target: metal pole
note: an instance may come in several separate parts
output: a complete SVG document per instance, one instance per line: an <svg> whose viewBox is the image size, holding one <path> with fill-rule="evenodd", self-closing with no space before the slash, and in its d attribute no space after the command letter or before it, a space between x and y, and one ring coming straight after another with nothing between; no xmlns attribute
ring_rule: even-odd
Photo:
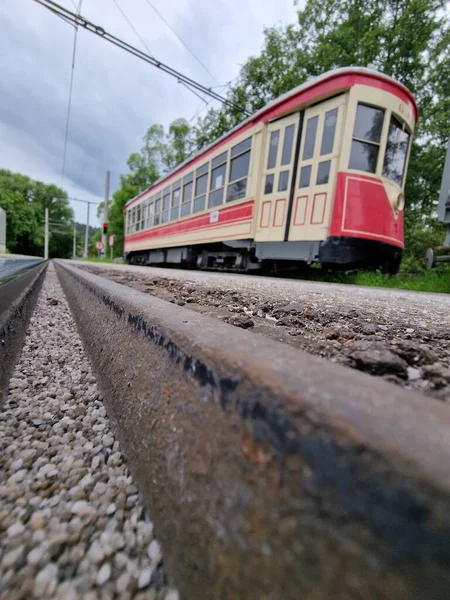
<svg viewBox="0 0 450 600"><path fill-rule="evenodd" d="M106 171L105 184L104 207L104 214L103 225L108 224L108 208L109 196L110 174L110 170ZM103 249L101 252L101 256L106 256L107 238L107 234L103 233L103 228L102 230L102 235Z"/></svg>
<svg viewBox="0 0 450 600"><path fill-rule="evenodd" d="M84 255L83 253L84 258L88 258L88 252L89 232L89 220L90 202L87 202L87 218L85 234Z"/></svg>
<svg viewBox="0 0 450 600"><path fill-rule="evenodd" d="M44 239L44 259L47 260L49 256L49 210L46 206L45 211L45 218Z"/></svg>
<svg viewBox="0 0 450 600"><path fill-rule="evenodd" d="M75 261L76 257L76 223L74 220L73 229L73 258Z"/></svg>
<svg viewBox="0 0 450 600"><path fill-rule="evenodd" d="M113 248L111 245L110 250L110 259L112 262L113 258Z"/></svg>

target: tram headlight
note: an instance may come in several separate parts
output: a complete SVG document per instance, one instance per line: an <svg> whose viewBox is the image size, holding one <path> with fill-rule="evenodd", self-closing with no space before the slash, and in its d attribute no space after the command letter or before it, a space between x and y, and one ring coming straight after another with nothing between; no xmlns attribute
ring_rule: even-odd
<svg viewBox="0 0 450 600"><path fill-rule="evenodd" d="M396 198L394 203L394 207L397 212L403 211L405 203L404 195L403 193L399 193Z"/></svg>

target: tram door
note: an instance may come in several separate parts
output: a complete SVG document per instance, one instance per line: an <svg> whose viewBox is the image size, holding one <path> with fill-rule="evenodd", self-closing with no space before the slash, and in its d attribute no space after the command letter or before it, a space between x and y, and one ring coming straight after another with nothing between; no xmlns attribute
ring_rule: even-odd
<svg viewBox="0 0 450 600"><path fill-rule="evenodd" d="M263 154L263 177L259 212L257 224L256 241L284 241L286 224L295 150L295 144L297 137L299 121L299 112L284 118L280 119L269 124Z"/></svg>
<svg viewBox="0 0 450 600"><path fill-rule="evenodd" d="M332 206L332 202L338 158L340 152L345 103L345 95L327 101L305 110L303 128L294 193L288 241L308 240L321 240L327 238Z"/></svg>

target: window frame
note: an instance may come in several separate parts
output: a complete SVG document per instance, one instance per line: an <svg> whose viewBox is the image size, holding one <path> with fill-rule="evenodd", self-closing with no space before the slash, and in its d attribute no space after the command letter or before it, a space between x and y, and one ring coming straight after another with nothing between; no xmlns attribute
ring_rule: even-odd
<svg viewBox="0 0 450 600"><path fill-rule="evenodd" d="M250 136L230 149L230 156L228 168L228 179L226 187L225 204L245 199L247 195L248 180L251 176L252 160L252 154L253 136ZM232 162L248 153L249 155L247 174L231 181L232 167ZM240 184L245 181L245 188L244 195L234 198L229 198L230 189L232 189Z"/></svg>
<svg viewBox="0 0 450 600"><path fill-rule="evenodd" d="M350 146L350 150L348 160L348 169L350 169L362 173L367 173L370 175L375 175L379 173L381 156L383 155L383 161L384 159L384 153L381 153L382 143L384 138L386 122L386 116L389 111L384 107L375 105L362 101L357 100L356 104L356 108L354 112L352 134ZM369 108L383 112L383 119L381 125L380 137L378 142L355 136L355 129L359 106ZM352 167L350 163L351 163L353 144L355 141L363 145L367 145L378 149L377 154L375 167L374 171Z"/></svg>
<svg viewBox="0 0 450 600"><path fill-rule="evenodd" d="M405 179L409 157L412 140L412 132L405 121L400 118L392 111L390 111L389 122L387 126L386 141L382 159L381 172L381 176L391 182L403 189L405 183ZM404 159L400 183L399 183L388 176L384 174L391 127L393 121L397 121L398 128L402 133L406 133L408 137L406 146L406 150L404 154ZM397 154L399 146L402 142L400 141L396 143L397 148L396 153Z"/></svg>

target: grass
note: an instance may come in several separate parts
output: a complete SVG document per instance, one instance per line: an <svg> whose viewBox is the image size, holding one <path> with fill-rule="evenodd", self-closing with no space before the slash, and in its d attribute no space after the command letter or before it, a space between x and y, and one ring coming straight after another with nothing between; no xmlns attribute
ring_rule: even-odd
<svg viewBox="0 0 450 600"><path fill-rule="evenodd" d="M102 258L90 256L91 257L84 258L81 260L92 262L111 263L115 262L113 261L115 260L105 257L106 258Z"/></svg>
<svg viewBox="0 0 450 600"><path fill-rule="evenodd" d="M299 278L308 280L366 286L439 293L450 293L450 268L446 266L440 266L430 271L426 271L419 273L400 273L394 276L385 275L378 271L357 271L345 273L334 273L324 272L316 268L312 268L307 272L301 274Z"/></svg>

